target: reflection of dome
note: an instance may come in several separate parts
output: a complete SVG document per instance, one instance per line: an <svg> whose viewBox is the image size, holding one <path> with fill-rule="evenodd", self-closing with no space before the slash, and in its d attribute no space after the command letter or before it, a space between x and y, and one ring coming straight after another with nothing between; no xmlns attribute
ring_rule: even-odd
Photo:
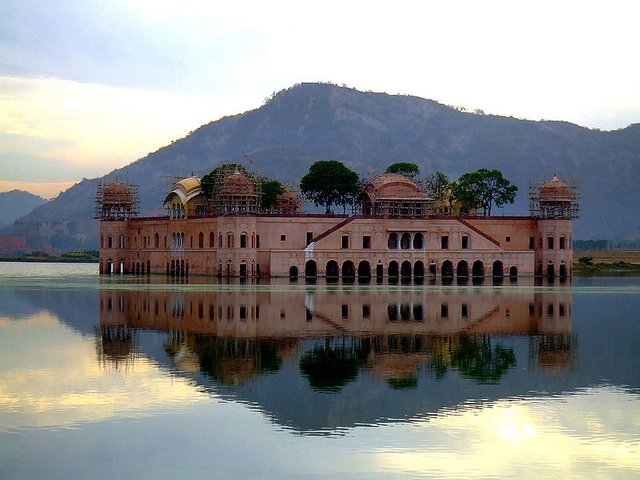
<svg viewBox="0 0 640 480"><path fill-rule="evenodd" d="M542 184L539 193L539 202L572 202L572 195L570 187L567 183L561 182L555 174L551 181Z"/></svg>
<svg viewBox="0 0 640 480"><path fill-rule="evenodd" d="M297 195L290 189L285 187L283 192L279 195L276 201L276 210L281 213L292 213L299 212L302 207L302 203Z"/></svg>
<svg viewBox="0 0 640 480"><path fill-rule="evenodd" d="M423 357L419 355L403 354L390 354L376 355L370 365L371 370L374 375L385 380L397 380L409 378L414 376L422 361Z"/></svg>
<svg viewBox="0 0 640 480"><path fill-rule="evenodd" d="M118 181L106 185L103 190L102 197L102 205L122 205L131 204L133 201L132 193L128 185L127 185Z"/></svg>
<svg viewBox="0 0 640 480"><path fill-rule="evenodd" d="M171 200L170 199L171 195L177 195L183 205L196 196L202 193L202 189L200 179L194 176L192 176L180 180L174 185L172 189L167 195L164 200L164 204Z"/></svg>
<svg viewBox="0 0 640 480"><path fill-rule="evenodd" d="M220 184L217 194L219 196L250 195L256 195L256 189L254 181L239 171L237 169L234 173L225 177Z"/></svg>

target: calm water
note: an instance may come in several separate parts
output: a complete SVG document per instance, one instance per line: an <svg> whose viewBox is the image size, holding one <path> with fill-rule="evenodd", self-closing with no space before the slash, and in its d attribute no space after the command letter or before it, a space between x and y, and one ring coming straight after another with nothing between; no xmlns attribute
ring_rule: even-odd
<svg viewBox="0 0 640 480"><path fill-rule="evenodd" d="M338 478L504 477L567 478L583 476L606 478L640 477L640 278L574 279L571 283L534 285L532 281L472 284L337 284L293 282L211 284L193 277L186 283L166 283L164 277L98 277L94 265L0 264L0 478Z"/></svg>

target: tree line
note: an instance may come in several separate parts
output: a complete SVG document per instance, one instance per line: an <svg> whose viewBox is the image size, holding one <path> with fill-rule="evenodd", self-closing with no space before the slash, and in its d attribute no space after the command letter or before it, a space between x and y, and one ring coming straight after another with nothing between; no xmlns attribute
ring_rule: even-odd
<svg viewBox="0 0 640 480"><path fill-rule="evenodd" d="M485 216L491 215L492 206L500 207L514 202L518 188L507 180L499 170L482 168L473 172L463 174L458 180L452 181L443 173L439 172L432 173L422 181L418 179L420 172L417 164L405 162L391 164L384 173L397 173L416 181L433 200L436 213L449 215L456 214L468 214L478 212ZM366 184L358 174L337 160L322 160L314 163L300 181L300 190L306 199L318 206L325 206L325 213L331 213L331 206L342 206L344 211L348 205L357 205Z"/></svg>
<svg viewBox="0 0 640 480"><path fill-rule="evenodd" d="M434 213L444 215L466 215L476 213L486 216L491 215L492 206L500 207L514 203L518 188L505 179L501 171L483 168L463 175L455 181L450 180L444 173L435 172L423 179L419 178L420 170L418 165L406 161L391 164L384 173L393 173L405 176L418 184L432 199ZM341 162L334 160L320 160L312 164L307 174L302 177L299 187L305 198L317 206L323 206L327 214L332 213L332 207L340 205L345 213L348 206L356 207L359 203L367 181ZM286 188L278 180L254 176L241 165L228 163L220 165L202 178L201 183L205 194L209 199L216 195L221 180L228 174L238 171L253 178L261 185L261 207L267 211L275 206L278 197Z"/></svg>

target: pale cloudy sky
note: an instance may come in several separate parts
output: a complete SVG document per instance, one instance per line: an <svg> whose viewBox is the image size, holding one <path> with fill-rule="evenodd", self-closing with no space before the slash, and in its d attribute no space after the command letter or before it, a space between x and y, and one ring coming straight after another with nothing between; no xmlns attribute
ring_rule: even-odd
<svg viewBox="0 0 640 480"><path fill-rule="evenodd" d="M276 1L213 2L208 0L55 0L3 0L0 4L0 192L18 187L49 196L83 177L96 177L129 163L214 119L259 107L266 96L299 82L328 81L366 90L411 94L486 112L531 119L562 119L592 128L617 129L640 121L640 63L638 59L640 3L635 0L564 1L560 0L481 1L326 1L322 2Z"/></svg>

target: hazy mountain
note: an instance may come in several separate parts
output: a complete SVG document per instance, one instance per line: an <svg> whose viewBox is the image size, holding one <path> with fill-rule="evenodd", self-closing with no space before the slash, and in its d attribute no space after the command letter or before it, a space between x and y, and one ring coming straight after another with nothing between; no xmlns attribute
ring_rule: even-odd
<svg viewBox="0 0 640 480"><path fill-rule="evenodd" d="M12 191L0 193L0 228L10 225L19 218L27 214L37 207L46 203L45 199L39 196L20 190L12 190Z"/></svg>
<svg viewBox="0 0 640 480"><path fill-rule="evenodd" d="M91 220L97 181L118 177L140 184L142 214L158 210L175 177L206 173L221 162L235 161L268 176L296 185L312 163L319 159L337 159L364 175L381 171L394 162L404 161L418 163L424 176L434 171L442 171L454 179L463 173L484 167L501 169L507 178L519 186L517 203L503 213L528 214L528 186L531 180L540 181L555 174L578 182L581 192L581 217L575 224L575 238L609 238L640 228L636 207L640 202L640 123L621 130L605 132L585 128L565 122L535 121L462 112L430 100L413 97L364 92L327 84L300 84L279 93L258 109L220 119L203 126L188 135L101 179L84 180L22 219L23 228L34 221L55 221L70 222L69 234L90 243L96 239L97 222Z"/></svg>

